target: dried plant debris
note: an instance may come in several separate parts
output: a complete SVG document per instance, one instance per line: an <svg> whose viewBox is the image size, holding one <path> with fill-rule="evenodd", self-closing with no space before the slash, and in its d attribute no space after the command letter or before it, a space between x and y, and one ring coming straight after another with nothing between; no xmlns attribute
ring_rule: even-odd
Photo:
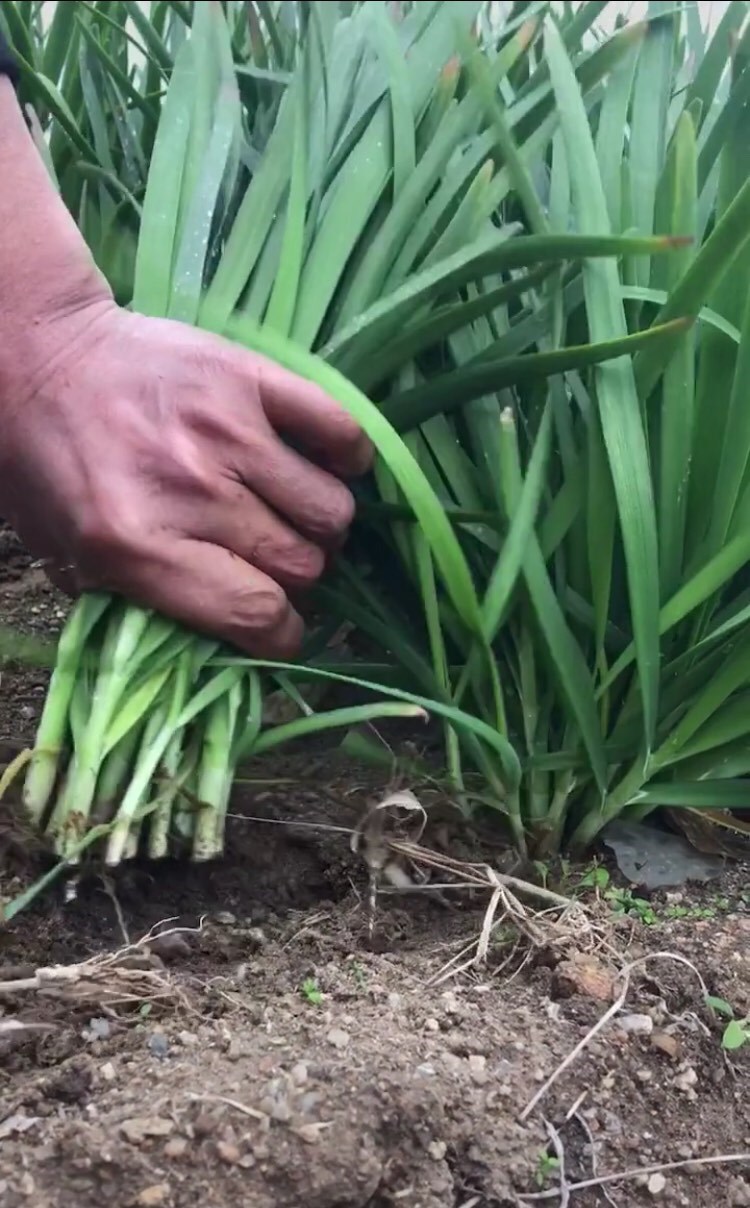
<svg viewBox="0 0 750 1208"><path fill-rule="evenodd" d="M585 911L580 903L545 888L498 871L488 863L463 861L420 845L427 823L427 812L413 792L400 789L367 808L352 834L350 844L352 851L364 859L369 872L368 931L370 939L374 936L378 894L383 893L405 893L426 892L445 905L450 905L447 894L470 890L485 890L490 897L480 934L435 976L437 982L456 975L471 966L486 963L493 937L501 928L510 925L514 937L522 938L535 947L542 947L563 937L579 937L591 929ZM522 898L530 899L543 908L535 913L523 904Z"/></svg>
<svg viewBox="0 0 750 1208"><path fill-rule="evenodd" d="M196 929L176 927L164 929L160 922L139 940L110 953L98 954L84 961L71 964L42 967L29 971L0 971L0 998L32 993L81 1006L97 1005L103 1009L114 1009L118 1007L142 1007L144 1003L179 1003L185 1008L189 1007L186 994L165 971L163 962L152 948L166 937L195 934L202 930L202 924ZM13 976L18 972L25 976Z"/></svg>

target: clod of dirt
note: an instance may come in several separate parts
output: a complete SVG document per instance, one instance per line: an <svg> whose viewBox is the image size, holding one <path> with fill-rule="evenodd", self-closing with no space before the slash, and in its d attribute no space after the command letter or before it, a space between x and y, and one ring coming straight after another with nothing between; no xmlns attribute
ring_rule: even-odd
<svg viewBox="0 0 750 1208"><path fill-rule="evenodd" d="M595 957L582 953L560 963L554 972L552 985L554 997L565 998L580 995L605 1003L612 1002L615 996L615 974Z"/></svg>
<svg viewBox="0 0 750 1208"><path fill-rule="evenodd" d="M91 1089L93 1080L92 1071L88 1065L73 1063L60 1071L59 1075L51 1078L45 1083L44 1090L47 1098L59 1101L66 1104L78 1104L87 1098Z"/></svg>
<svg viewBox="0 0 750 1208"><path fill-rule="evenodd" d="M191 951L191 947L183 934L169 932L162 935L157 935L149 942L148 946L151 953L159 957L165 964L189 958Z"/></svg>
<svg viewBox="0 0 750 1208"><path fill-rule="evenodd" d="M168 1136L174 1129L174 1121L164 1117L152 1116L148 1117L134 1117L124 1121L120 1124L120 1129L124 1136L133 1144L140 1145L148 1138L152 1138Z"/></svg>
<svg viewBox="0 0 750 1208"><path fill-rule="evenodd" d="M738 1177L732 1179L728 1191L728 1205L732 1208L750 1208L750 1182L742 1178Z"/></svg>

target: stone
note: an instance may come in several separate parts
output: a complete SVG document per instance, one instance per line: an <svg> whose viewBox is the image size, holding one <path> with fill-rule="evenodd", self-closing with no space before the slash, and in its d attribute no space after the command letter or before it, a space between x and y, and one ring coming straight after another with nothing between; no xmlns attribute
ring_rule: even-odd
<svg viewBox="0 0 750 1208"><path fill-rule="evenodd" d="M681 1047L679 1038L673 1034L661 1029L657 1029L651 1034L650 1041L651 1046L671 1059L675 1060L680 1056Z"/></svg>
<svg viewBox="0 0 750 1208"><path fill-rule="evenodd" d="M307 1083L309 1075L307 1065L303 1062L297 1062L292 1068L290 1072L290 1076L293 1084L299 1087L303 1086Z"/></svg>
<svg viewBox="0 0 750 1208"><path fill-rule="evenodd" d="M242 1156L238 1147L232 1142L221 1140L216 1143L217 1154L221 1161L229 1165L238 1165Z"/></svg>
<svg viewBox="0 0 750 1208"><path fill-rule="evenodd" d="M675 1079L675 1085L677 1089L689 1095L695 1093L694 1088L698 1080L698 1076L696 1070L691 1066L687 1066L684 1070L679 1073Z"/></svg>
<svg viewBox="0 0 750 1208"><path fill-rule="evenodd" d="M486 1059L483 1055L477 1054L471 1054L468 1058L468 1064L471 1077L474 1082L479 1085L486 1083L488 1076L486 1066Z"/></svg>
<svg viewBox="0 0 750 1208"><path fill-rule="evenodd" d="M183 1157L187 1151L188 1147L188 1142L186 1138L182 1137L174 1137L169 1139L164 1146L164 1156L170 1159L178 1159Z"/></svg>
<svg viewBox="0 0 750 1208"><path fill-rule="evenodd" d="M650 1035L653 1031L653 1020L650 1015L633 1013L619 1016L616 1022L619 1029L627 1034Z"/></svg>
<svg viewBox="0 0 750 1208"><path fill-rule="evenodd" d="M163 1032L157 1031L150 1035L147 1042L149 1051L151 1055L159 1059L163 1059L168 1055L169 1049L169 1042L167 1037Z"/></svg>
<svg viewBox="0 0 750 1208"><path fill-rule="evenodd" d="M329 1031L327 1037L328 1043L341 1050L347 1047L350 1041L350 1034L341 1028L334 1028Z"/></svg>
<svg viewBox="0 0 750 1208"><path fill-rule="evenodd" d="M173 1121L167 1118L154 1116L155 1117L134 1117L122 1122L120 1128L127 1140L134 1144L140 1144L147 1138L161 1137L168 1136L175 1128Z"/></svg>
<svg viewBox="0 0 750 1208"><path fill-rule="evenodd" d="M167 1203L171 1196L171 1190L168 1183L161 1183L151 1185L140 1192L134 1202L141 1208L158 1208L158 1206Z"/></svg>

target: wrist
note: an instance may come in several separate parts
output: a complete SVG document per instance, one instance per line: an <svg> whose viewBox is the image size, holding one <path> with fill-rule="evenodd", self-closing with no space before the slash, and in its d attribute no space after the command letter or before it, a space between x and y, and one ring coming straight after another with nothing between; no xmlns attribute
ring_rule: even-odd
<svg viewBox="0 0 750 1208"><path fill-rule="evenodd" d="M10 81L0 77L0 282L0 409L23 405L54 365L87 328L90 317L112 305L111 293L53 184L27 130Z"/></svg>

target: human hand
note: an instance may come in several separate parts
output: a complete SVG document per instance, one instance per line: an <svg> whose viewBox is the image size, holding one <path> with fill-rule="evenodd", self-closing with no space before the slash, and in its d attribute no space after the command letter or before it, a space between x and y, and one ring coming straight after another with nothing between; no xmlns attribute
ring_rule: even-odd
<svg viewBox="0 0 750 1208"><path fill-rule="evenodd" d="M353 515L353 498L340 479L364 473L371 461L371 447L354 420L317 387L224 340L171 321L143 317L120 309L93 276L90 295L42 317L24 346L24 358L12 383L4 374L0 452L0 513L13 524L33 554L44 559L52 579L70 593L98 589L116 592L261 657L288 657L299 649L304 624L286 594L310 587L322 572L327 552L341 544ZM290 449L284 436L309 457Z"/></svg>

